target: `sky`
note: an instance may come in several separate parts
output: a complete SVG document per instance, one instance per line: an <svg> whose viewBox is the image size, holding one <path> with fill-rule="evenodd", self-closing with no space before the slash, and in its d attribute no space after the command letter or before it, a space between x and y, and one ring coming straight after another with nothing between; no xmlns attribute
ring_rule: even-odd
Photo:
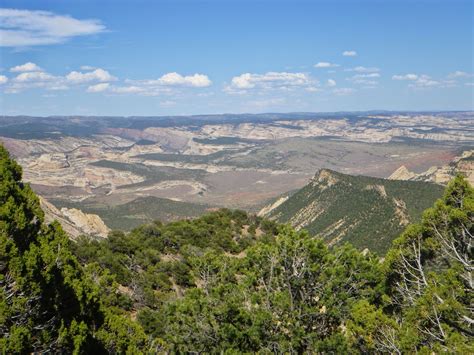
<svg viewBox="0 0 474 355"><path fill-rule="evenodd" d="M111 116L178 115L226 113L363 111L369 110L474 110L473 26L474 1L450 0L419 0L247 1L198 1L86 0L40 1L2 0L0 12L0 115L107 115Z"/></svg>

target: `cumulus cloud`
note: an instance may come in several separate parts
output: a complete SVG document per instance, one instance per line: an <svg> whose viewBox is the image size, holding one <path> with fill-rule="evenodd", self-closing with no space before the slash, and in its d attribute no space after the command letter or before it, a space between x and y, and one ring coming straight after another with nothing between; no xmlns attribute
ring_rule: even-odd
<svg viewBox="0 0 474 355"><path fill-rule="evenodd" d="M185 76L175 72L171 72L165 74L157 79L135 80L127 80L126 82L136 85L141 86L162 88L167 87L190 87L201 88L211 86L212 82L207 75L197 73L192 75Z"/></svg>
<svg viewBox="0 0 474 355"><path fill-rule="evenodd" d="M338 67L339 65L334 63L326 62L319 62L313 66L316 68L327 68Z"/></svg>
<svg viewBox="0 0 474 355"><path fill-rule="evenodd" d="M94 93L102 92L108 89L110 85L109 83L101 83L94 85L90 86L87 88L87 92Z"/></svg>
<svg viewBox="0 0 474 355"><path fill-rule="evenodd" d="M15 82L21 83L34 82L44 82L57 80L58 78L48 73L44 72L25 72L16 76L13 80Z"/></svg>
<svg viewBox="0 0 474 355"><path fill-rule="evenodd" d="M208 76L203 74L196 74L185 76L175 72L165 74L157 79L135 80L126 80L123 82L127 85L93 85L88 87L88 92L106 92L110 94L136 94L146 96L172 95L182 90L196 88L204 88L210 86L212 83Z"/></svg>
<svg viewBox="0 0 474 355"><path fill-rule="evenodd" d="M426 75L420 75L411 85L410 83L409 87L418 88L427 88L439 86L443 84L436 80L433 80L430 76Z"/></svg>
<svg viewBox="0 0 474 355"><path fill-rule="evenodd" d="M352 79L356 79L373 78L379 78L380 76L380 74L378 73L370 73L366 74L357 74L352 77Z"/></svg>
<svg viewBox="0 0 474 355"><path fill-rule="evenodd" d="M84 83L96 81L103 82L115 81L117 78L111 75L108 71L99 68L89 72L84 72L86 73L81 72L73 71L66 75L67 80L73 83Z"/></svg>
<svg viewBox="0 0 474 355"><path fill-rule="evenodd" d="M85 84L89 84L87 91L92 92L98 92L106 90L109 87L104 85L100 86L92 85L98 83L109 83L118 79L108 72L100 68L87 72L80 72L74 71L64 76L60 76L53 75L45 71L34 63L29 62L12 68L9 70L17 75L10 80L7 77L8 84L4 92L17 93L26 90L36 88L42 88L48 90L66 90L72 87L80 87Z"/></svg>
<svg viewBox="0 0 474 355"><path fill-rule="evenodd" d="M0 8L0 46L7 47L19 47L54 44L61 43L71 38L78 36L83 36L96 34L104 31L105 27L99 20L90 19L80 20L67 15L61 15L46 11L26 10L16 9Z"/></svg>
<svg viewBox="0 0 474 355"><path fill-rule="evenodd" d="M278 89L282 90L300 87L305 88L314 87L318 85L317 81L309 77L309 75L305 73L277 72L268 72L264 74L246 73L233 77L230 85L225 88L225 91L231 93L241 93L251 89L260 89L267 90Z"/></svg>
<svg viewBox="0 0 474 355"><path fill-rule="evenodd" d="M10 80L8 84L5 88L5 92L10 93L17 93L21 92L25 90L36 88L43 88L49 90L64 90L68 88L63 82L62 78L45 72L24 72L19 74L15 77Z"/></svg>
<svg viewBox="0 0 474 355"><path fill-rule="evenodd" d="M428 75L424 74L415 74L413 73L401 75L393 75L392 78L394 80L405 81L409 81L408 87L416 89L441 88L450 88L458 86L458 81L455 79L466 77L463 72L455 72L448 75L448 80L439 79L435 79Z"/></svg>
<svg viewBox="0 0 474 355"><path fill-rule="evenodd" d="M412 88L428 88L438 86L452 86L453 83L446 82L444 84L437 80L433 80L430 76L422 74L422 75L411 73L407 74L401 75L393 75L391 80L405 81L409 81L410 83L408 86Z"/></svg>
<svg viewBox="0 0 474 355"><path fill-rule="evenodd" d="M2 75L0 75L0 85L6 84L8 82L8 78L6 76Z"/></svg>
<svg viewBox="0 0 474 355"><path fill-rule="evenodd" d="M393 75L392 78L394 80L406 80L413 81L418 79L418 75L416 74L405 74L403 75Z"/></svg>
<svg viewBox="0 0 474 355"><path fill-rule="evenodd" d="M186 76L180 74L175 72L171 72L164 75L156 81L157 83L162 85L169 86L179 86L202 87L209 87L212 83L210 79L209 79L207 75L199 74L195 73L197 74Z"/></svg>
<svg viewBox="0 0 474 355"><path fill-rule="evenodd" d="M353 50L347 50L343 52L342 55L345 56L354 57L352 56L357 56L357 52Z"/></svg>
<svg viewBox="0 0 474 355"><path fill-rule="evenodd" d="M25 72L42 71L42 68L41 68L37 65L36 64L31 62L27 62L27 63L10 68L10 72Z"/></svg>
<svg viewBox="0 0 474 355"><path fill-rule="evenodd" d="M328 79L327 82L327 86L332 87L336 86L336 84L337 84L335 80L331 79Z"/></svg>
<svg viewBox="0 0 474 355"><path fill-rule="evenodd" d="M353 71L361 73L368 73L379 72L380 70L379 68L375 67L370 67L358 66L354 68L347 69L344 71Z"/></svg>

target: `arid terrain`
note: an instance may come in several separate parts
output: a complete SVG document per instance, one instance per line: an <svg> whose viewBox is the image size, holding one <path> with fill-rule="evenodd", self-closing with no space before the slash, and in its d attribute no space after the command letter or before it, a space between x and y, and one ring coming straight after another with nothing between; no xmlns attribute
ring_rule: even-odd
<svg viewBox="0 0 474 355"><path fill-rule="evenodd" d="M25 180L30 182L35 191L59 209L67 212L74 208L103 217L109 227L114 228L124 212L130 219L130 227L151 218L172 219L176 217L191 216L216 207L240 208L255 211L280 194L300 188L305 185L318 169L326 168L348 174L387 178L403 165L398 172L401 179L409 179L416 174L445 165L474 145L473 112L418 113L369 113L226 115L177 117L0 117L0 140L23 167ZM151 210L167 209L166 215L150 215ZM122 222L119 227L127 227L127 222Z"/></svg>

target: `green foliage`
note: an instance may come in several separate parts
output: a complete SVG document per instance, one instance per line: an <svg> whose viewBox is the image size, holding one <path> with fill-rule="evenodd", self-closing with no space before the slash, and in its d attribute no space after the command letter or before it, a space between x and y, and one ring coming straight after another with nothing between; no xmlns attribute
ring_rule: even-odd
<svg viewBox="0 0 474 355"><path fill-rule="evenodd" d="M83 264L95 263L105 270L110 270L116 281L133 292L133 301L138 308L144 306L155 309L167 300L174 297L182 289L195 286L195 268L205 260L205 256L210 250L216 255L240 253L259 240L271 240L278 230L275 223L249 216L245 212L222 209L193 220L185 220L163 224L158 222L140 226L127 234L117 231L111 232L106 240L96 240L85 237L79 239L73 247L78 258Z"/></svg>
<svg viewBox="0 0 474 355"><path fill-rule="evenodd" d="M319 235L332 244L348 242L361 249L368 248L372 251L383 255L389 248L393 239L399 235L409 222L417 221L421 217L423 210L431 206L435 200L442 195L442 186L424 182L388 180L362 176L351 176L328 170L321 170L310 183L292 195L283 203L272 211L270 217L282 223L291 223L305 228L313 235Z"/></svg>
<svg viewBox="0 0 474 355"><path fill-rule="evenodd" d="M304 232L296 232L290 228L282 228L274 243L266 244L259 243L247 250L247 255L242 259L207 254L193 266L199 288L187 291L183 298L171 302L164 308L166 315L160 335L171 345L173 351L185 352L212 349L216 352L230 349L247 352L263 350L274 352L302 352L317 349L321 351L339 351L349 346L342 332L345 320L349 315L352 303L359 297L377 298L378 286L381 281L377 258L369 254L364 256L349 246L340 247L333 253L319 240L311 238Z"/></svg>
<svg viewBox="0 0 474 355"><path fill-rule="evenodd" d="M0 329L0 353L61 352L69 353L100 352L104 350L104 345L96 333L113 333L114 327L104 328L108 321L108 313L104 313L100 300L100 293L96 285L83 271L69 247L69 240L58 224L44 225L43 214L39 206L39 201L28 185L21 183L21 169L9 156L6 150L0 146ZM117 339L125 335L117 334Z"/></svg>
<svg viewBox="0 0 474 355"><path fill-rule="evenodd" d="M358 334L360 343L367 349L371 350L410 353L416 352L429 353L436 352L470 353L474 352L472 307L474 303L473 292L473 251L472 246L474 230L474 191L462 177L458 176L448 186L442 199L438 200L434 207L425 212L421 223L410 227L396 240L384 263L386 294L382 303L360 303L354 310L354 333Z"/></svg>
<svg viewBox="0 0 474 355"><path fill-rule="evenodd" d="M105 239L80 238L72 244L56 222L46 226L37 198L28 186L21 182L21 169L0 146L0 353L50 352L55 353L255 353L473 353L473 267L474 191L463 178L457 177L447 188L443 197L425 212L420 223L409 227L394 242L384 260L368 251L361 252L347 243L329 248L322 239L311 237L309 233L238 211L220 210L195 219L166 223L156 222L140 226L128 233L114 231ZM398 185L385 186L387 195L391 196Z"/></svg>

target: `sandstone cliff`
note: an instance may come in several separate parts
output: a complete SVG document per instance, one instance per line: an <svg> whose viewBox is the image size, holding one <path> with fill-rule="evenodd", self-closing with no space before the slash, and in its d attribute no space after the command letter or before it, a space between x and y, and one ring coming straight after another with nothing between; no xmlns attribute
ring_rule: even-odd
<svg viewBox="0 0 474 355"><path fill-rule="evenodd" d="M70 209L66 208L59 209L45 199L40 196L40 203L45 215L45 219L48 224L55 220L59 222L67 234L73 239L77 238L80 235L84 234L103 238L107 237L110 230L98 215L85 213L80 210L74 208Z"/></svg>
<svg viewBox="0 0 474 355"><path fill-rule="evenodd" d="M450 164L443 166L436 167L436 166L430 168L424 172L419 174L409 171L404 165L399 168L388 177L389 180L422 181L431 182L443 185L446 185L456 174L460 173L466 177L470 184L474 184L474 150L464 151L460 156L455 158Z"/></svg>

